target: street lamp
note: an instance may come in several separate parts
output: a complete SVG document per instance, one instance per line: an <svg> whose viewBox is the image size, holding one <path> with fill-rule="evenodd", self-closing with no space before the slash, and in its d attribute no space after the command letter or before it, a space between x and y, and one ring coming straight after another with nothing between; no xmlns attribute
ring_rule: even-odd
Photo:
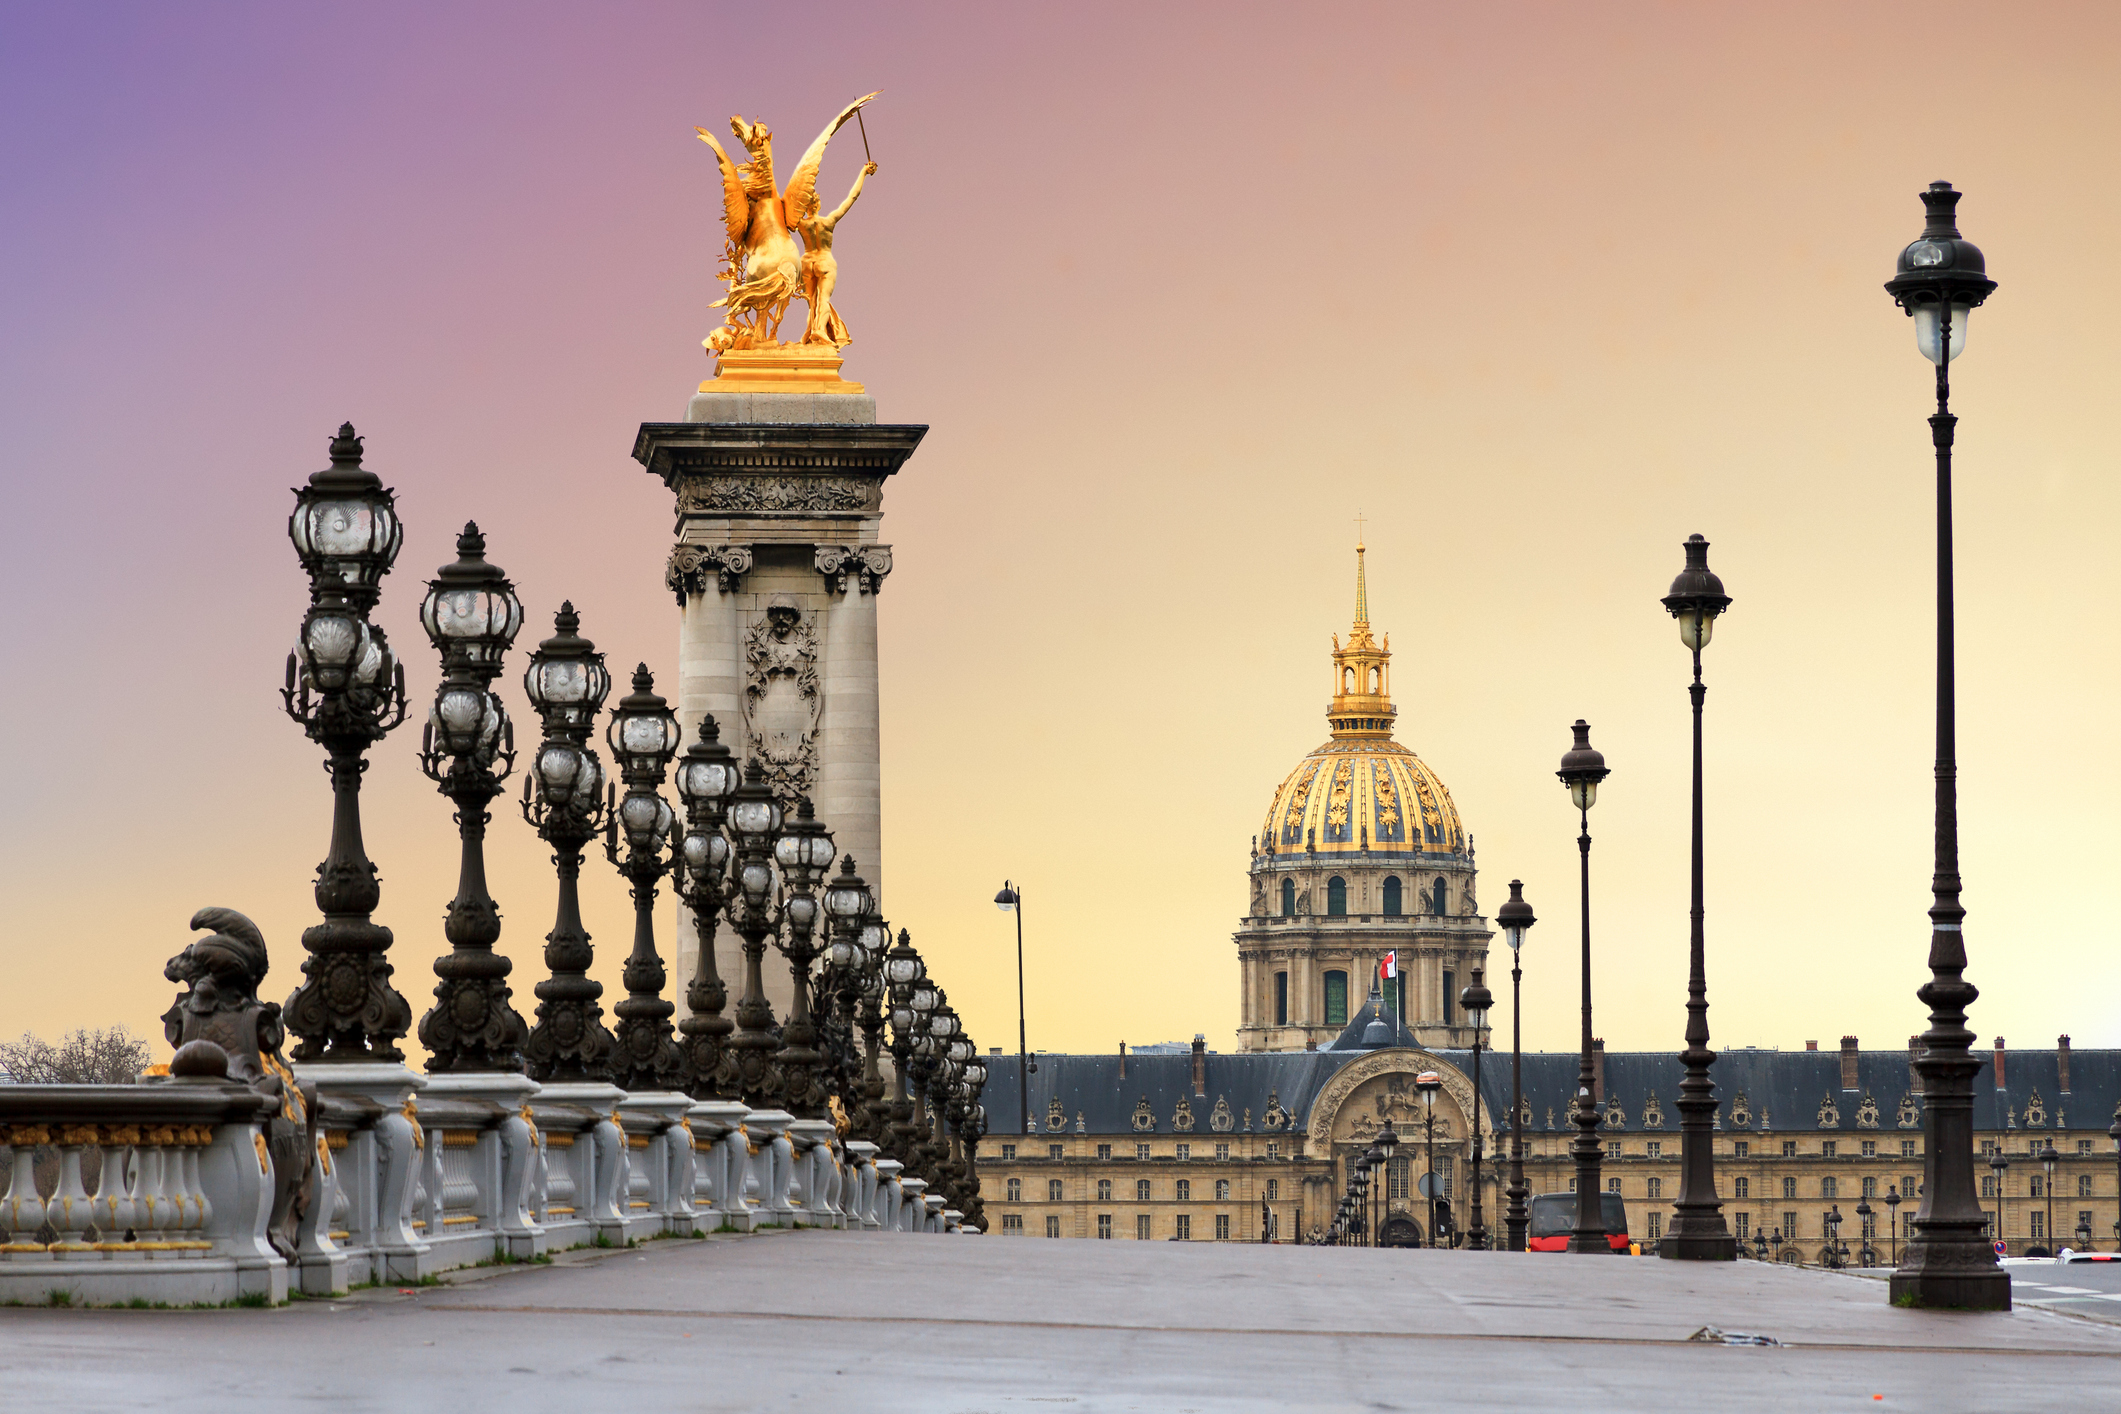
<svg viewBox="0 0 2121 1414"><path fill-rule="evenodd" d="M1692 652L1692 797L1690 955L1685 1048L1679 1057L1684 1067L1677 1106L1681 1113L1681 1174L1671 1227L1656 1249L1660 1257L1693 1260L1734 1260L1737 1252L1714 1187L1713 1121L1718 1106L1710 1071L1716 1056L1708 1047L1704 928L1703 711L1706 690L1702 676L1702 651L1711 640L1716 620L1732 601L1707 563L1708 541L1697 533L1684 542L1685 564L1662 602L1679 624L1681 642Z"/></svg>
<svg viewBox="0 0 2121 1414"><path fill-rule="evenodd" d="M371 920L380 895L376 871L363 846L358 796L366 750L405 720L403 672L381 629L368 621L403 539L392 492L362 466L362 440L347 422L330 444L331 465L299 489L287 532L310 579L311 602L286 668L283 708L327 754L334 798L331 841L315 885L315 899L325 921L304 931L303 979L285 1004L285 1024L298 1038L296 1061L398 1062L403 1057L394 1043L412 1027L411 1005L390 985L391 967L384 958L393 934Z"/></svg>
<svg viewBox="0 0 2121 1414"><path fill-rule="evenodd" d="M2059 1157L2051 1139L2046 1140L2039 1157L2044 1171L2045 1214L2042 1232L2051 1256L2055 1250L2056 1242L2053 1214L2054 1189Z"/></svg>
<svg viewBox="0 0 2121 1414"><path fill-rule="evenodd" d="M502 923L486 885L483 842L491 817L487 809L514 765L513 732L504 703L490 688L522 623L522 607L503 571L484 558L485 541L475 523L468 523L457 542L458 560L439 569L420 610L423 627L442 656L443 675L423 738L420 758L423 771L452 800L460 833L460 879L444 923L452 951L436 960L435 1004L420 1020L418 1032L430 1072L514 1072L522 1070L529 1028L511 1003L510 959L493 951Z"/></svg>
<svg viewBox="0 0 2121 1414"><path fill-rule="evenodd" d="M558 884L556 920L543 955L552 974L533 989L540 1002L525 1050L530 1078L545 1084L579 1084L606 1080L614 1039L602 1022L602 984L586 977L594 952L580 916L578 882L584 846L600 832L606 808L604 768L587 741L609 689L609 675L592 642L578 634L579 618L568 601L555 616L555 634L538 645L525 672L525 691L543 721L543 736L531 772L525 776L524 817L553 848Z"/></svg>
<svg viewBox="0 0 2121 1414"><path fill-rule="evenodd" d="M1892 1257L1893 1266L1898 1266L1898 1249L1899 1231L1897 1217L1897 1209L1904 1200L1902 1195L1898 1194L1896 1186L1889 1186L1888 1193L1883 1200L1888 1208Z"/></svg>
<svg viewBox="0 0 2121 1414"><path fill-rule="evenodd" d="M1785 1241L1779 1227L1774 1229L1771 1239L1774 1260L1779 1264L1781 1251Z"/></svg>
<svg viewBox="0 0 2121 1414"><path fill-rule="evenodd" d="M2091 1251L2092 1231L2088 1216L2081 1217L2074 1231L2079 1245L2077 1251Z"/></svg>
<svg viewBox="0 0 2121 1414"><path fill-rule="evenodd" d="M1838 1209L1838 1203L1834 1203L1825 1218L1827 1257L1826 1266L1830 1269L1838 1269L1842 1264L1840 1260L1841 1247L1839 1231L1843 1218Z"/></svg>
<svg viewBox="0 0 2121 1414"><path fill-rule="evenodd" d="M1755 1231L1753 1243L1757 1259L1764 1262L1769 1260L1769 1241L1766 1229L1762 1228Z"/></svg>
<svg viewBox="0 0 2121 1414"><path fill-rule="evenodd" d="M1472 970L1472 984L1461 991L1460 1002L1473 1033L1472 1075L1473 1105L1471 1146L1472 1178L1469 1225L1467 1231L1468 1250L1487 1250L1487 1232L1484 1224L1481 1193L1483 1138L1480 1129L1480 1065L1482 1035L1488 1024L1488 1014L1493 1002L1492 993L1484 986L1482 969Z"/></svg>
<svg viewBox="0 0 2121 1414"><path fill-rule="evenodd" d="M774 1028L772 1008L764 992L763 961L768 935L779 931L784 916L774 899L773 849L785 813L765 780L761 761L754 757L746 766L744 780L732 796L726 817L733 837L735 897L729 907L729 917L741 936L744 962L743 989L736 1007L736 1029L726 1045L734 1055L741 1100L756 1110L774 1107L780 1102L780 1076L772 1058L780 1043Z"/></svg>
<svg viewBox="0 0 2121 1414"><path fill-rule="evenodd" d="M686 809L686 833L679 847L675 887L692 917L698 951L694 975L687 987L688 1016L678 1027L684 1037L690 1092L697 1100L730 1099L738 1081L725 1045L735 1023L723 1015L728 989L719 975L715 954L717 923L727 894L730 845L723 831L728 802L738 787L739 775L733 752L719 741L719 729L712 715L703 714L700 729L677 766L677 789Z"/></svg>
<svg viewBox="0 0 2121 1414"><path fill-rule="evenodd" d="M912 1004L916 989L925 985L925 965L911 945L908 930L900 929L897 940L884 959L883 976L889 990L890 1047L893 1057L893 1072L886 1145L890 1156L909 1166L913 1161L911 1146L913 1105L908 1092L908 1072L914 1049L914 1035L918 1018Z"/></svg>
<svg viewBox="0 0 2121 1414"><path fill-rule="evenodd" d="M1432 1249L1437 1245L1436 1234L1438 1188L1435 1175L1435 1121L1433 1108L1435 1097L1442 1084L1440 1074L1434 1071L1425 1071L1417 1074L1414 1084L1423 1101L1427 1156L1427 1172L1423 1183L1424 1195L1428 1201L1428 1244Z"/></svg>
<svg viewBox="0 0 2121 1414"><path fill-rule="evenodd" d="M1019 1133L1031 1133L1028 1115L1028 1065L1025 1001L1021 903L1021 893L1007 879L993 901L1001 911L1015 915L1019 988L1019 1086L1020 1114Z"/></svg>
<svg viewBox="0 0 2121 1414"><path fill-rule="evenodd" d="M1381 1130L1374 1141L1386 1179L1381 1211L1385 1220L1389 1220L1390 1214L1392 1161L1402 1139L1393 1127L1390 1118L1386 1116ZM1383 1225L1381 1220L1378 1230L1380 1239Z"/></svg>
<svg viewBox="0 0 2121 1414"><path fill-rule="evenodd" d="M626 789L623 799L607 806L606 856L628 880L636 915L633 945L621 977L629 995L615 1005L614 1083L632 1092L671 1091L685 1086L685 1055L673 1033L674 1003L661 995L668 977L654 940L654 909L659 881L672 865L665 846L676 836L675 814L660 793L682 733L645 664L639 664L632 680L632 691L612 709L606 739Z"/></svg>
<svg viewBox="0 0 2121 1414"><path fill-rule="evenodd" d="M2006 1244L2008 1240L2005 1234L2004 1213L2005 1176L2010 1163L1999 1142L1989 1161L1989 1165L1992 1171L1997 1207L1993 1233L1994 1241ZM1910 1240L1910 1249L1914 1247L1918 1238Z"/></svg>
<svg viewBox="0 0 2121 1414"><path fill-rule="evenodd" d="M1873 1233L1871 1220L1874 1211L1863 1196L1859 1195L1859 1201L1854 1211L1859 1220L1860 1249L1859 1256L1859 1265L1865 1269L1874 1265L1874 1253L1871 1243Z"/></svg>
<svg viewBox="0 0 2121 1414"><path fill-rule="evenodd" d="M774 841L773 851L783 883L785 930L777 931L773 939L789 964L793 981L792 999L776 1061L781 1071L783 1106L800 1119L824 1119L827 1100L818 1071L824 1056L816 1049L819 1036L810 1005L810 970L817 956L815 933L821 910L816 890L838 854L831 834L816 818L810 797L799 797L795 814Z"/></svg>
<svg viewBox="0 0 2121 1414"><path fill-rule="evenodd" d="M1896 1304L1978 1310L2010 1310L2010 1279L1979 1235L1984 1221L1974 1184L1972 1090L1975 1071L1966 1012L1979 993L1963 976L1967 960L1963 934L1956 809L1955 676L1951 451L1957 419L1949 411L1949 362L1963 351L1970 312L1994 290L1981 252L1957 233L1954 211L1961 195L1941 181L1922 194L1927 220L1921 236L1900 253L1896 275L1884 287L1915 321L1918 350L1935 364L1936 413L1929 418L1936 461L1937 543L1935 838L1930 979L1916 994L1930 1009L1930 1024L1914 1064L1922 1079L1926 1177L1905 1263L1892 1277L1891 1298Z"/></svg>
<svg viewBox="0 0 2121 1414"><path fill-rule="evenodd" d="M1508 1205L1505 1221L1508 1251L1526 1251L1528 1230L1527 1187L1523 1167L1523 1104L1521 1078L1521 979L1520 956L1525 933L1536 921L1532 908L1523 898L1521 881L1512 879L1510 899L1501 906L1496 916L1511 952L1513 1046L1510 1179L1507 1191Z"/></svg>
<svg viewBox="0 0 2121 1414"><path fill-rule="evenodd" d="M1590 746L1588 724L1580 718L1573 725L1574 745L1563 757L1557 776L1566 784L1580 816L1579 846L1581 877L1581 989L1582 1007L1579 1085L1572 1120L1579 1131L1571 1146L1577 1179L1575 1227L1566 1250L1574 1253L1613 1252L1604 1230L1600 1192L1601 1149L1598 1134L1600 1115L1593 1092L1596 1083L1592 1055L1591 934L1590 925L1590 846L1587 816L1596 799L1599 783L1610 773L1601 754Z"/></svg>

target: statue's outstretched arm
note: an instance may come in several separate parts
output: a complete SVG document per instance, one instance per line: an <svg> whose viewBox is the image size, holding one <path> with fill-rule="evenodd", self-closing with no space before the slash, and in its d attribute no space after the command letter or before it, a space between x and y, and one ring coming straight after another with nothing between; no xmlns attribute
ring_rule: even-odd
<svg viewBox="0 0 2121 1414"><path fill-rule="evenodd" d="M856 178L849 193L840 205L820 221L821 225L828 229L834 227L840 219L849 212L861 193L866 176L876 171L875 163L868 163Z"/></svg>

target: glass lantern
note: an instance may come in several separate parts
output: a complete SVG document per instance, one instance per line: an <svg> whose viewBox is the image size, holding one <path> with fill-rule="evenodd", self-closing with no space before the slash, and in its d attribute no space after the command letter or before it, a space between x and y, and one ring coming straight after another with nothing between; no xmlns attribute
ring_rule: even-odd
<svg viewBox="0 0 2121 1414"><path fill-rule="evenodd" d="M555 635L540 643L525 671L524 686L527 697L545 719L548 730L586 730L591 726L608 693L611 682L601 653L596 652L592 642L576 633L580 621L569 601L555 616Z"/></svg>
<svg viewBox="0 0 2121 1414"><path fill-rule="evenodd" d="M484 559L485 540L474 523L468 523L457 541L458 559L438 571L420 608L421 624L432 642L443 654L445 668L461 664L481 671L482 678L496 671L522 626L522 606L504 572Z"/></svg>
<svg viewBox="0 0 2121 1414"><path fill-rule="evenodd" d="M330 444L331 467L315 474L296 492L297 504L290 516L288 534L311 581L313 595L340 594L354 601L364 611L375 602L377 584L392 567L402 542L402 526L395 513L393 495L372 472L362 469L362 443L350 424L344 424Z"/></svg>
<svg viewBox="0 0 2121 1414"><path fill-rule="evenodd" d="M632 680L632 691L613 708L606 736L616 765L627 780L661 781L679 744L682 731L664 699L653 691L653 677L644 664L638 666Z"/></svg>

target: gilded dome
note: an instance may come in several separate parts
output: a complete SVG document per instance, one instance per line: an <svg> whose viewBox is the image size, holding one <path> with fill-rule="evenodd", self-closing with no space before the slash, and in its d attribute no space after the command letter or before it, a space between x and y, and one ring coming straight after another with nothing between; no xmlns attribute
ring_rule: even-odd
<svg viewBox="0 0 2121 1414"><path fill-rule="evenodd" d="M1357 615L1345 646L1335 634L1333 654L1334 695L1327 709L1332 738L1305 757L1278 788L1262 829L1261 847L1271 853L1303 852L1309 845L1324 853L1361 851L1455 853L1464 850L1464 831L1446 786L1412 751L1391 739L1396 710L1389 697L1389 638L1374 640L1368 618L1363 546L1358 545Z"/></svg>

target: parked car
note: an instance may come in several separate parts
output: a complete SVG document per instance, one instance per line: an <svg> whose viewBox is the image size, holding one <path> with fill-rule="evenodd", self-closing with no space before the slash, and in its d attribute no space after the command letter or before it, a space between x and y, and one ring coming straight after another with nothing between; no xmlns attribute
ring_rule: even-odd
<svg viewBox="0 0 2121 1414"><path fill-rule="evenodd" d="M1538 1195L1529 1200L1528 1250L1564 1252L1576 1223L1576 1194L1559 1193ZM1636 1253L1628 1232L1625 1205L1620 1195L1608 1192L1600 1195L1604 1229L1612 1250L1621 1253Z"/></svg>

